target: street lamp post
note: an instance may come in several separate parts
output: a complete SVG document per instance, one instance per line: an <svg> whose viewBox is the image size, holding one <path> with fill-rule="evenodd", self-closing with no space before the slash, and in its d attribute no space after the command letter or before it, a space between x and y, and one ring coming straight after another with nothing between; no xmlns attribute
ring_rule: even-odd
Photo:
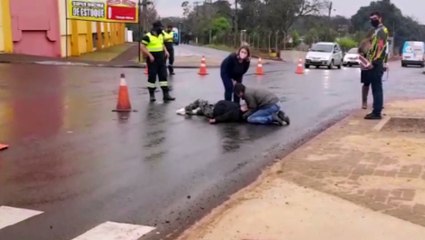
<svg viewBox="0 0 425 240"><path fill-rule="evenodd" d="M237 33L239 32L238 29L238 0L235 0L234 2L235 6L234 21L234 28L235 32L234 43L236 46L237 40Z"/></svg>

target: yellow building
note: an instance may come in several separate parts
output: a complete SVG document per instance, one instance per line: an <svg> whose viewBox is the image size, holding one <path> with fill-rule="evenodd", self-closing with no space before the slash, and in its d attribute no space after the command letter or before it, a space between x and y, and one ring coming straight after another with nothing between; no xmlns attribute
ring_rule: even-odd
<svg viewBox="0 0 425 240"><path fill-rule="evenodd" d="M60 20L61 48L62 57L69 56L78 56L82 54L121 44L125 43L125 23L115 23L95 22L75 20L70 20L66 21L64 16L66 16L65 11L65 3L63 0L59 0L59 10L61 18ZM66 22L68 22L68 26L66 26Z"/></svg>
<svg viewBox="0 0 425 240"><path fill-rule="evenodd" d="M0 0L0 52L24 54L48 56L58 57L75 56L124 43L125 39L125 23L113 23L95 22L75 20L66 20L65 4L65 0L22 0L18 1L8 0ZM11 21L11 15L18 18L20 21ZM44 10L46 12L41 17L38 13ZM34 29L36 29L37 34L34 38ZM51 22L50 27L44 23ZM27 26L32 29L24 29ZM34 13L33 15L27 13L29 12ZM43 10L38 8L43 6ZM33 47L37 44L37 48Z"/></svg>
<svg viewBox="0 0 425 240"><path fill-rule="evenodd" d="M9 0L0 0L0 52L4 52L11 53L13 50L12 38L11 27L11 22Z"/></svg>

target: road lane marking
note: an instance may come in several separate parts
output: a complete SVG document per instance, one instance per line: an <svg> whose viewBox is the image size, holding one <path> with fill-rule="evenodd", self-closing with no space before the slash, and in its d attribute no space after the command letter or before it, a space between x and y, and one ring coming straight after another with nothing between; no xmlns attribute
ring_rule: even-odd
<svg viewBox="0 0 425 240"><path fill-rule="evenodd" d="M79 236L72 240L136 240L150 232L156 228L152 227L146 226L120 223L112 222L106 222L101 224Z"/></svg>
<svg viewBox="0 0 425 240"><path fill-rule="evenodd" d="M41 214L44 212L39 211L26 209L9 207L7 206L0 206L0 229L13 225L33 217Z"/></svg>

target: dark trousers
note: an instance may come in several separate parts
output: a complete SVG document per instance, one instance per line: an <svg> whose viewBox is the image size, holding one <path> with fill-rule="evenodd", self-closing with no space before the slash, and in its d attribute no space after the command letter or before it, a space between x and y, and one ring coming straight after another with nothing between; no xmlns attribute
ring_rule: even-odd
<svg viewBox="0 0 425 240"><path fill-rule="evenodd" d="M214 106L214 105L209 103L208 101L200 99L197 99L197 100L190 104L185 107L185 110L188 115L192 115L196 114L197 115L202 115L207 117L208 118L213 118ZM193 110L198 109L199 107L199 109L195 114L193 111Z"/></svg>
<svg viewBox="0 0 425 240"><path fill-rule="evenodd" d="M225 90L225 94L224 94L226 102L227 101L232 101L232 96L233 98L233 102L240 104L240 98L235 94L234 93L234 87L233 80L226 74L222 72L221 75L221 76Z"/></svg>
<svg viewBox="0 0 425 240"><path fill-rule="evenodd" d="M169 72L170 74L174 72L174 68L173 66L175 59L174 47L170 46L172 47L167 47L167 51L169 52L168 65Z"/></svg>
<svg viewBox="0 0 425 240"><path fill-rule="evenodd" d="M375 63L377 64L373 64L373 69L370 70L369 74L372 91L373 97L373 114L377 115L381 115L381 114L383 107L383 100L384 102L383 95L382 79L384 72L384 68L383 63Z"/></svg>
<svg viewBox="0 0 425 240"><path fill-rule="evenodd" d="M150 58L146 59L146 60L148 67L148 87L149 91L155 91L156 87L156 81L158 76L160 86L162 90L164 90L168 91L167 71L166 66L165 58L165 54L163 52L161 53L154 53L153 55L155 59L153 63L148 59Z"/></svg>

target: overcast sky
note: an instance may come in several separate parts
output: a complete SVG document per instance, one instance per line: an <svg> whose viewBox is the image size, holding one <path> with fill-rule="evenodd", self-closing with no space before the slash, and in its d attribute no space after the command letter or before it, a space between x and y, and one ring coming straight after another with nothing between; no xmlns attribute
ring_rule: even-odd
<svg viewBox="0 0 425 240"><path fill-rule="evenodd" d="M425 24L425 0L391 0L395 5L402 10L403 14L409 16L413 17L417 20L422 24ZM341 0L333 0L334 4L335 12L332 13L335 15L342 15L348 17L354 15L361 6L366 6L373 1L367 0L357 0L353 1ZM182 16L182 11L181 4L184 0L155 0L158 11L161 17L176 16Z"/></svg>

